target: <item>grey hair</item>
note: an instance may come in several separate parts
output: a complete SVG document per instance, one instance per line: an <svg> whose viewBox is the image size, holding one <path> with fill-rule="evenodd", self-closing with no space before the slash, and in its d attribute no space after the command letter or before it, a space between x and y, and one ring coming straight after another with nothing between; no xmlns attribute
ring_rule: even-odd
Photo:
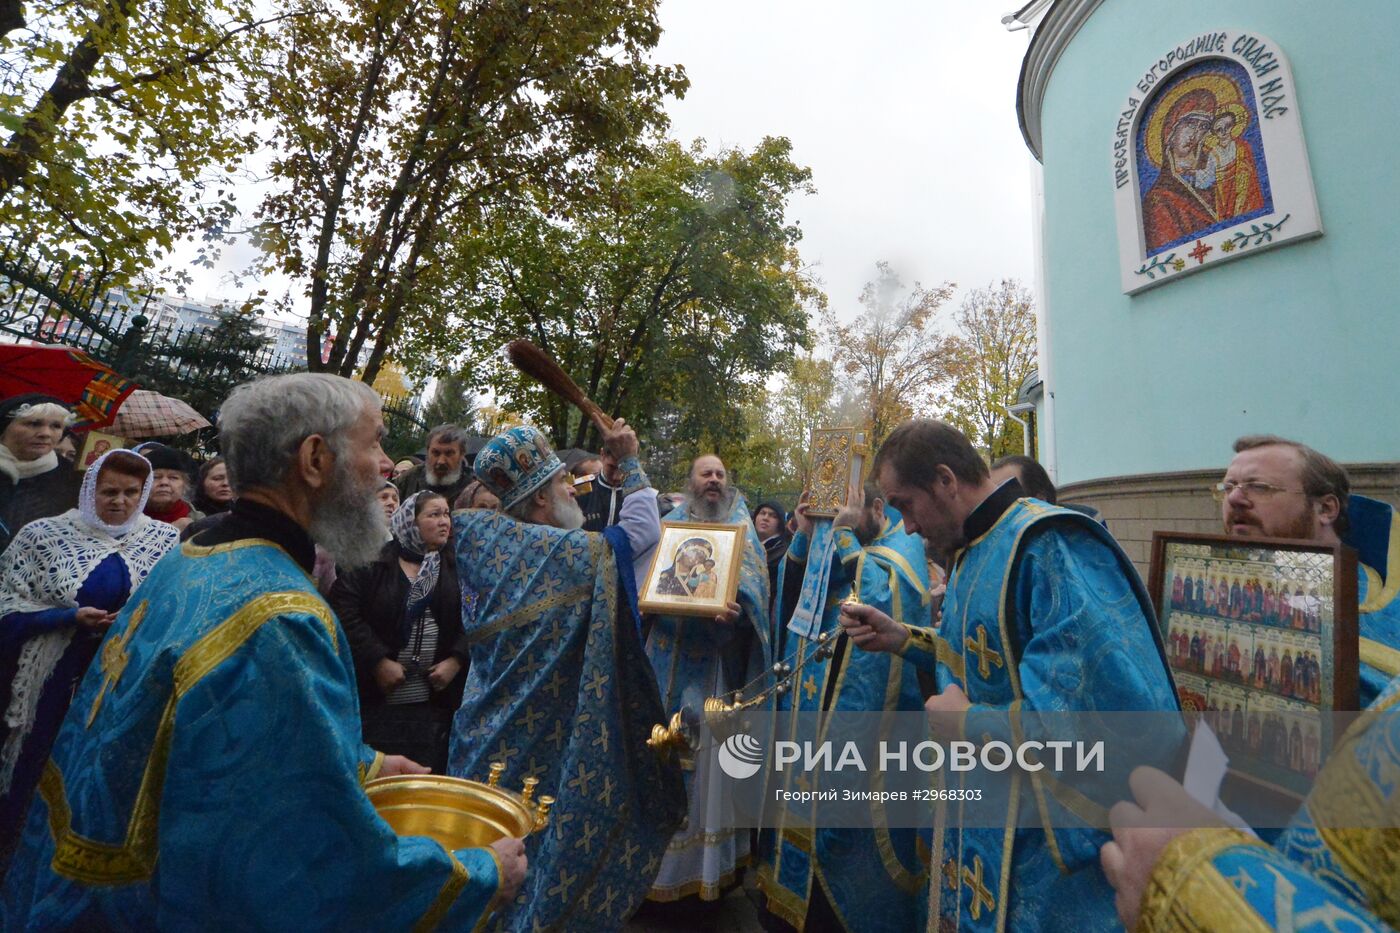
<svg viewBox="0 0 1400 933"><path fill-rule="evenodd" d="M448 423L435 427L428 433L425 446L430 447L435 439L440 439L446 443L458 445L460 451L465 455L468 435L464 429L454 424Z"/></svg>
<svg viewBox="0 0 1400 933"><path fill-rule="evenodd" d="M378 410L382 403L377 393L366 383L326 373L296 373L264 377L235 387L219 413L220 443L231 485L237 493L249 488L275 486L284 480L292 465L296 451L306 438L318 434L328 439L338 456L345 448L343 434L368 409Z"/></svg>
<svg viewBox="0 0 1400 933"><path fill-rule="evenodd" d="M67 408L57 403L51 402L40 402L35 404L21 405L9 414L9 421L18 421L41 418L61 421L66 427L76 422L77 416Z"/></svg>
<svg viewBox="0 0 1400 933"><path fill-rule="evenodd" d="M509 516L521 522L530 523L530 515L534 508L534 495L532 494L503 510Z"/></svg>

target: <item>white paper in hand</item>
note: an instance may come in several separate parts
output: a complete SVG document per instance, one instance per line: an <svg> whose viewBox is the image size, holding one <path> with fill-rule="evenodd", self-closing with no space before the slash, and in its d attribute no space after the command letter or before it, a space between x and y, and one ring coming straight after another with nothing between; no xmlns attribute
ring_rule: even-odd
<svg viewBox="0 0 1400 933"><path fill-rule="evenodd" d="M1256 835L1246 822L1222 803L1219 798L1219 790L1228 769L1229 760L1217 737L1204 720L1200 718L1195 729L1182 783L1188 795L1214 812L1230 825Z"/></svg>

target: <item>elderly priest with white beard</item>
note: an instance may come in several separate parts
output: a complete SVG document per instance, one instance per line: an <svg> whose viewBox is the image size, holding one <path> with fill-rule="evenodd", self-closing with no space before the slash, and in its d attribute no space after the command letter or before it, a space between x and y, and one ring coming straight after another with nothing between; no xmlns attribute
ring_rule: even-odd
<svg viewBox="0 0 1400 933"><path fill-rule="evenodd" d="M19 851L6 877L0 926L6 930L193 929L400 930L419 926L470 929L485 921L497 900L512 897L526 869L522 843L510 838L488 847L449 851L426 837L398 837L375 812L361 786L372 776L427 771L406 759L379 755L361 743L356 683L346 635L310 577L317 544L351 567L374 558L387 530L376 492L389 462L379 445L384 432L378 395L361 382L324 374L299 373L262 379L236 388L221 410L221 444L238 496L230 517L167 555L125 604L75 697L39 783Z"/></svg>
<svg viewBox="0 0 1400 933"><path fill-rule="evenodd" d="M620 418L610 429L598 422L605 444L619 462L625 499L616 525L597 533L585 531L571 478L543 435L532 426L515 427L490 441L475 459L475 476L501 500L502 511L466 510L454 515L454 539L463 597L474 609L464 613L463 625L472 644L468 679L449 749L449 774L476 780L485 780L493 763L504 764L503 782L514 787L530 776L539 780L538 793L556 797L549 829L528 839L531 873L518 899L500 918L508 930L618 930L640 903L684 814L684 792L678 767L646 746L651 727L665 718L655 680L642 649L632 556L654 547L660 534L656 500L638 460L637 436Z"/></svg>

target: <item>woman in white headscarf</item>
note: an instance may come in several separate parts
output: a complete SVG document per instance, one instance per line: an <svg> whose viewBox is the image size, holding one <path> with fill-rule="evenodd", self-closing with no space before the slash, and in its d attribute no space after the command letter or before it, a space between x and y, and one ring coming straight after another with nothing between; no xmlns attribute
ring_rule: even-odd
<svg viewBox="0 0 1400 933"><path fill-rule="evenodd" d="M119 449L108 452L87 469L79 495L79 507L54 517L37 519L22 527L0 559L0 758L0 870L7 864L25 811L77 685L93 659L109 625L159 559L176 545L180 533L172 526L142 514L151 489L153 472L149 461L132 451Z"/></svg>

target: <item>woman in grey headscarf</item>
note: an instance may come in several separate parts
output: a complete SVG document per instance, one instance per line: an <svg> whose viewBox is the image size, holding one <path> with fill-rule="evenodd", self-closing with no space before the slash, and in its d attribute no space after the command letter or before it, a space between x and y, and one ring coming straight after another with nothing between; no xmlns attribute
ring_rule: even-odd
<svg viewBox="0 0 1400 933"><path fill-rule="evenodd" d="M79 496L79 507L54 517L38 519L22 527L0 560L0 710L0 844L0 863L5 863L40 773L78 683L89 666L109 625L159 559L178 543L178 530L142 514L153 481L150 463L130 450L116 449L105 454L88 468Z"/></svg>
<svg viewBox="0 0 1400 933"><path fill-rule="evenodd" d="M364 741L379 752L404 755L441 773L446 765L448 730L461 696L470 651L462 627L462 607L454 561L439 552L450 547L451 521L445 497L426 490L406 499L389 521L393 537L373 563L339 574L328 598L346 632L359 681Z"/></svg>

